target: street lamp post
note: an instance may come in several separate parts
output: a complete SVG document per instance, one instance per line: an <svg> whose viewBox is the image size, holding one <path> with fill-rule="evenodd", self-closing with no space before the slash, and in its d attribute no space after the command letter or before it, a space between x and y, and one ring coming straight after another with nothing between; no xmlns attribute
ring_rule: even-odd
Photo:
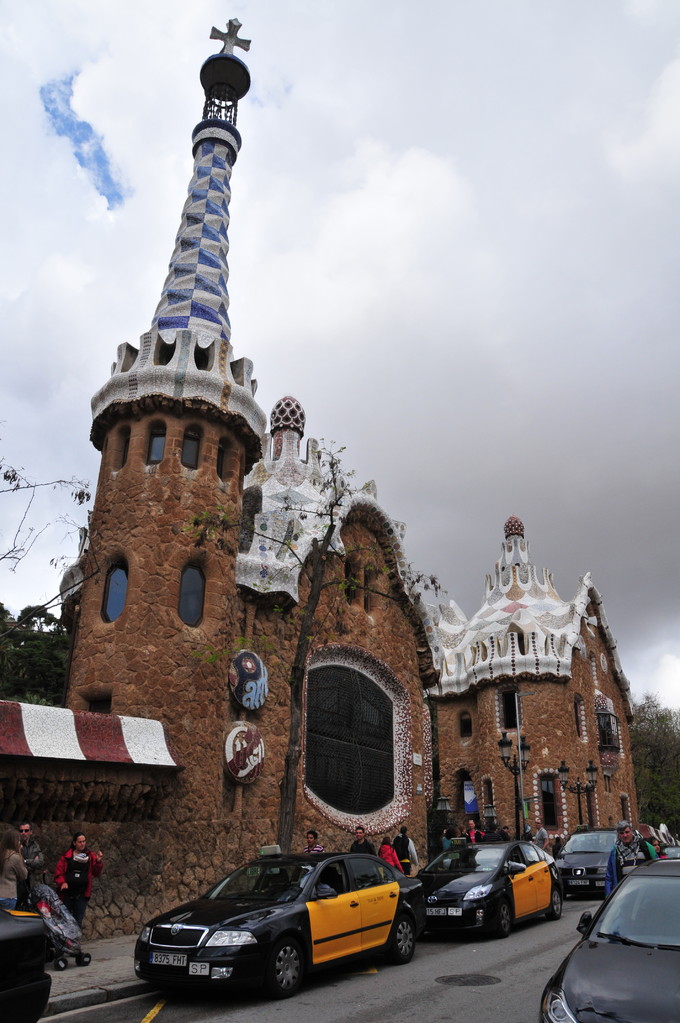
<svg viewBox="0 0 680 1023"><path fill-rule="evenodd" d="M507 732L503 731L502 737L498 742L501 758L504 765L513 775L514 781L515 827L516 839L520 839L520 805L521 801L519 780L529 761L530 753L530 746L523 735L518 740L519 759L516 752L512 752L513 746L512 740L508 739Z"/></svg>
<svg viewBox="0 0 680 1023"><path fill-rule="evenodd" d="M586 769L586 773L588 781L583 784L578 776L575 784L568 785L569 768L563 759L561 763L558 772L561 786L563 791L569 791L577 796L578 817L579 827L583 827L583 818L581 796L582 793L588 793L593 791L597 783L598 769L591 758Z"/></svg>

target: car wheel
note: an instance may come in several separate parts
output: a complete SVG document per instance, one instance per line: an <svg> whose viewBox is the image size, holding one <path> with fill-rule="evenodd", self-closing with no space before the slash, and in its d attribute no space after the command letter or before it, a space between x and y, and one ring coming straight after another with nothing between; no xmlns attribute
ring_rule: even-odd
<svg viewBox="0 0 680 1023"><path fill-rule="evenodd" d="M67 958L60 956L55 959L54 964L54 969L61 972L67 969L68 963Z"/></svg>
<svg viewBox="0 0 680 1023"><path fill-rule="evenodd" d="M387 960L397 965L407 964L412 958L415 950L415 930L412 920L405 914L399 914L395 920L390 938L386 947Z"/></svg>
<svg viewBox="0 0 680 1023"><path fill-rule="evenodd" d="M495 932L497 937L502 938L507 938L510 934L512 927L512 913L507 899L501 899L498 909Z"/></svg>
<svg viewBox="0 0 680 1023"><path fill-rule="evenodd" d="M298 942L289 936L281 939L275 943L267 963L265 971L265 986L269 994L273 997L281 999L290 997L296 993L303 979L304 969L302 949Z"/></svg>
<svg viewBox="0 0 680 1023"><path fill-rule="evenodd" d="M562 895L558 888L553 887L551 893L551 901L549 910L545 914L547 919L552 920L558 920L562 914L562 906L563 902Z"/></svg>

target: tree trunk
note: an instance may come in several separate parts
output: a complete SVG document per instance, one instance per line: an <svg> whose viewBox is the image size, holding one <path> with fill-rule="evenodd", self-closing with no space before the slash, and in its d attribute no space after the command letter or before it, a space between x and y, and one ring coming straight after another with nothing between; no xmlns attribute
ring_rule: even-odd
<svg viewBox="0 0 680 1023"><path fill-rule="evenodd" d="M302 697L308 656L311 644L314 619L321 595L326 565L326 556L334 530L334 525L331 521L321 541L314 539L310 559L310 590L302 616L294 660L290 676L290 720L289 741L285 759L284 774L281 783L279 821L277 841L283 852L290 852L292 843L295 819L298 779L298 770L302 746Z"/></svg>

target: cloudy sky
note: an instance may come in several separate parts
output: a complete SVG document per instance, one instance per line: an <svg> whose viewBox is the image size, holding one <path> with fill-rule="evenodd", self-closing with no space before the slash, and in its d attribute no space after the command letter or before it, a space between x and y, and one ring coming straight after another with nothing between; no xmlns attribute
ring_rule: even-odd
<svg viewBox="0 0 680 1023"><path fill-rule="evenodd" d="M346 445L345 461L362 481L375 478L382 506L408 525L407 551L416 568L433 573L469 616L481 603L485 576L498 557L505 518L521 516L536 564L551 568L560 596L570 600L586 570L600 591L634 695L657 691L665 704L680 708L680 646L678 580L678 382L680 190L680 4L675 0L427 0L421 3L345 0L140 0L1 0L0 73L4 138L0 183L4 237L0 283L3 353L0 387L0 452L37 481L73 476L96 481L99 457L89 443L90 397L107 378L118 345L147 331L160 294L192 168L190 134L202 111L199 65L216 48L209 29L237 16L253 46L246 58L254 85L238 109L243 145L232 180L230 309L235 355L254 360L263 409L290 392L305 405L309 435ZM13 610L54 596L61 576L49 559L75 553L76 542L64 517L84 522L84 513L57 491L38 495L26 521L37 528L52 522L14 574L0 563L0 599ZM23 506L5 493L0 508L3 551L10 545Z"/></svg>

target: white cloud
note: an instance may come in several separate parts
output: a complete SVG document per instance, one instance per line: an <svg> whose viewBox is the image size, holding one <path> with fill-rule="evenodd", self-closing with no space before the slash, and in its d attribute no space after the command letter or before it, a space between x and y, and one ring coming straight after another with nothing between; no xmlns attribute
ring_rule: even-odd
<svg viewBox="0 0 680 1023"><path fill-rule="evenodd" d="M613 166L627 181L640 179L663 180L670 183L677 182L680 165L680 56L665 67L657 80L641 115L642 124L637 134L626 140L621 140L611 145L610 157Z"/></svg>

